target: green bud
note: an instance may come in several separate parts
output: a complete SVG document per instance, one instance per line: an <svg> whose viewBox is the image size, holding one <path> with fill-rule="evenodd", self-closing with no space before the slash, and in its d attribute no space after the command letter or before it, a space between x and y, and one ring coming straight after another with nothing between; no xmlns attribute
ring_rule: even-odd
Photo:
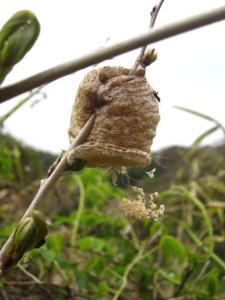
<svg viewBox="0 0 225 300"><path fill-rule="evenodd" d="M33 211L32 216L26 218L19 223L16 228L14 234L14 241L16 245L16 247L19 253L21 253L21 256L27 251L37 247L41 241L43 241L48 232L46 221L44 216L41 212L37 211Z"/></svg>
<svg viewBox="0 0 225 300"><path fill-rule="evenodd" d="M144 54L142 59L142 63L145 67L150 65L151 64L155 61L156 61L158 55L157 54L156 50L154 48L152 49L147 49L147 50Z"/></svg>
<svg viewBox="0 0 225 300"><path fill-rule="evenodd" d="M35 209L32 213L31 217L27 217L20 221L16 227L14 232L11 244L6 254L3 265L2 269L5 270L14 265L19 261L26 252L34 248L37 248L44 244L45 240L48 230L47 224L44 215L40 212Z"/></svg>
<svg viewBox="0 0 225 300"><path fill-rule="evenodd" d="M20 61L24 56L28 52L35 42L40 32L40 25L36 17L32 12L28 11L19 11L10 18L3 26L0 32L0 83L4 80L5 76L10 72L14 65Z"/></svg>

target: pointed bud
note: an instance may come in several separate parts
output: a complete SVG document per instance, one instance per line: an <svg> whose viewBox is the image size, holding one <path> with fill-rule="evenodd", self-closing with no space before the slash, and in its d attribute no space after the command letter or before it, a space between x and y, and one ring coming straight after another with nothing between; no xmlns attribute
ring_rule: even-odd
<svg viewBox="0 0 225 300"><path fill-rule="evenodd" d="M48 232L46 221L44 216L40 211L34 210L31 217L28 217L21 221L17 226L14 233L14 241L18 250L18 252L21 252L21 256L27 251L31 249L36 248L39 243L44 239Z"/></svg>
<svg viewBox="0 0 225 300"><path fill-rule="evenodd" d="M47 224L44 216L40 211L34 210L31 217L27 217L20 221L18 225L16 226L10 246L5 256L3 264L1 267L3 271L16 264L22 257L26 252L34 248L38 248L45 242L45 238L48 232Z"/></svg>
<svg viewBox="0 0 225 300"><path fill-rule="evenodd" d="M147 50L143 56L142 61L142 65L145 66L145 67L150 65L151 64L155 61L156 61L158 55L157 54L156 50L154 48L152 49L147 49Z"/></svg>
<svg viewBox="0 0 225 300"><path fill-rule="evenodd" d="M35 42L39 34L40 30L40 25L36 17L32 12L28 11L20 11L15 14L5 23L0 32L0 84L11 70L15 64L19 62L24 56L28 52Z"/></svg>

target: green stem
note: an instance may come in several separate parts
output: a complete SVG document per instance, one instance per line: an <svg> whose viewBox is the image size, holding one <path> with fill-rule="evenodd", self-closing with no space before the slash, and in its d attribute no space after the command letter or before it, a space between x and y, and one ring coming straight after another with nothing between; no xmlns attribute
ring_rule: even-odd
<svg viewBox="0 0 225 300"><path fill-rule="evenodd" d="M186 197L190 199L195 206L198 207L202 214L206 226L208 231L208 235L210 242L210 249L212 250L214 246L213 237L213 230L210 218L207 212L203 203L196 197L186 189L183 187L178 188L183 192Z"/></svg>
<svg viewBox="0 0 225 300"><path fill-rule="evenodd" d="M179 106L175 106L175 108L176 108L183 111L187 112L202 118L204 119L212 122L216 125L221 128L224 134L225 134L225 127L219 122L215 119L209 116L199 112L195 111L194 110ZM212 128L211 130L213 130Z"/></svg>
<svg viewBox="0 0 225 300"><path fill-rule="evenodd" d="M1 117L0 118L0 127L3 126L4 122L14 113L27 102L35 95L39 93L42 87L40 88L39 88L32 92L25 98L21 100L13 107L4 115Z"/></svg>
<svg viewBox="0 0 225 300"><path fill-rule="evenodd" d="M192 231L183 224L184 229L185 229L189 236L195 243L198 247L202 247L203 251L207 254L224 270L225 270L225 262L216 254L210 249L208 247L204 246L201 240L195 235L193 231Z"/></svg>
<svg viewBox="0 0 225 300"><path fill-rule="evenodd" d="M74 247L76 242L78 230L80 222L81 217L84 210L85 199L85 195L84 186L79 176L75 175L77 176L75 176L79 186L80 191L79 204L77 212L76 217L73 223L73 227L71 235L71 246L73 246Z"/></svg>
<svg viewBox="0 0 225 300"><path fill-rule="evenodd" d="M133 240L134 246L137 250L140 248L140 244L135 231L132 225L131 226L131 235Z"/></svg>
<svg viewBox="0 0 225 300"><path fill-rule="evenodd" d="M119 288L116 292L113 298L113 300L118 300L123 291L127 285L128 281L128 277L132 269L139 261L143 259L143 252L145 247L145 243L144 242L140 248L139 247L139 252L137 254L133 259L127 266L125 270L122 278L122 282Z"/></svg>
<svg viewBox="0 0 225 300"><path fill-rule="evenodd" d="M67 286L69 283L69 278L65 271L60 267L59 263L58 263L55 259L53 263L55 267L65 283Z"/></svg>
<svg viewBox="0 0 225 300"><path fill-rule="evenodd" d="M163 193L159 196L161 197L170 196L180 196L180 197L180 199L188 199L200 210L202 215L208 232L208 236L210 241L210 248L212 251L213 247L213 230L211 222L205 207L202 202L184 187L180 186L175 186L167 192ZM183 197L181 197L182 196L183 194Z"/></svg>

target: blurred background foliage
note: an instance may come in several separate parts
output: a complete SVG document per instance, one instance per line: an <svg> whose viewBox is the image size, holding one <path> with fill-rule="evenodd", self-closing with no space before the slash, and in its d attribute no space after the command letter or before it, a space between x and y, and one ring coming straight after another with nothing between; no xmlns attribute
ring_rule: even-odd
<svg viewBox="0 0 225 300"><path fill-rule="evenodd" d="M90 299L225 299L225 293L225 222L224 218L225 201L225 146L221 145L216 147L209 146L190 148L172 147L153 154L153 163L145 169L130 169L127 175L119 175L117 187L112 185L109 170L86 168L77 174L68 172L43 201L42 208L48 217L50 229L46 245L39 249L29 252L19 265L1 279L1 284L9 299L17 299L15 295L26 299L35 292L42 300L52 290L50 299L69 299L69 294ZM48 167L54 158L48 153L42 153L23 145L12 137L1 135L0 178L0 219L1 225L0 238L3 243L34 194L40 180L46 173ZM119 208L120 200L125 196L129 197L131 185L143 187L146 192L158 191L160 195L159 202L166 205L165 216L158 221L135 221L124 216ZM155 178L150 178L144 173L156 167ZM36 286L34 291L24 290L23 285ZM14 298L9 297L16 288Z"/></svg>
<svg viewBox="0 0 225 300"><path fill-rule="evenodd" d="M225 299L225 218L224 214L225 204L225 145L209 146L201 146L202 141L216 130L225 130L217 121L210 117L186 108L179 108L211 122L212 126L193 142L191 148L171 147L153 154L152 164L144 169L132 169L125 175L118 175L118 185L114 186L108 170L84 168L80 173L66 173L46 197L42 204L41 210L48 216L50 231L45 245L28 253L17 266L0 279L0 299L86 299L113 300L122 299L164 300L168 299L219 300ZM0 243L3 244L34 195L40 182L54 158L51 154L37 151L0 132ZM0 80L2 82L15 63L21 59L34 43L39 33L39 24L33 15L30 20L29 12L14 15L12 25L3 27L6 33L0 32L5 41L0 41L0 64L2 72ZM143 187L147 193L159 192L160 196L158 202L166 204L165 216L158 221L138 221L125 217L120 210L119 205L122 197L129 197L131 186ZM0 126L24 104L33 97L38 91L21 100L6 114L0 117ZM22 52L18 51L19 56L13 61L15 47L21 47L21 29L32 40L26 45L22 44ZM155 178L149 178L145 172L156 168Z"/></svg>

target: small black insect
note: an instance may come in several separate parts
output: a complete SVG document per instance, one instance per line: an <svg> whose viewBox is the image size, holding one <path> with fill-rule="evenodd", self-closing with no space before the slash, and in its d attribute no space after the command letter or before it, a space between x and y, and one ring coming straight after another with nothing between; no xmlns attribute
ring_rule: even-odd
<svg viewBox="0 0 225 300"><path fill-rule="evenodd" d="M154 91L153 94L155 98L156 98L159 103L161 100L159 96L157 91Z"/></svg>

